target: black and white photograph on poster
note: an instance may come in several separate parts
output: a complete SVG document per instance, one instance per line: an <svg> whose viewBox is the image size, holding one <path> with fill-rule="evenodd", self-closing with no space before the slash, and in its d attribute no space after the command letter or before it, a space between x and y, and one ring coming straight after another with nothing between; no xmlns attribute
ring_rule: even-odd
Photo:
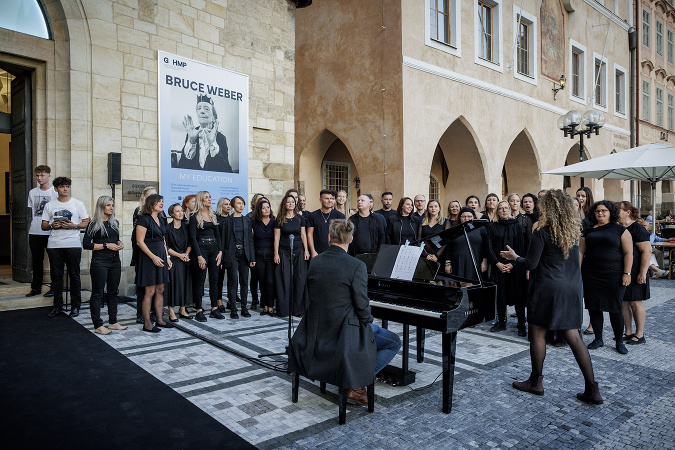
<svg viewBox="0 0 675 450"><path fill-rule="evenodd" d="M247 169L248 115L248 76L225 69L159 51L158 56L160 163L160 192L165 198L165 202L180 202L185 196L202 191L209 191L214 199L239 195L247 199L248 173Z"/></svg>

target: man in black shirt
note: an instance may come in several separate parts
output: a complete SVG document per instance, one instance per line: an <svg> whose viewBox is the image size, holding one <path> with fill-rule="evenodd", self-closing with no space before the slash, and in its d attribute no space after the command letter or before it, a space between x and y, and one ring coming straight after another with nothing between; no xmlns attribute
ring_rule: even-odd
<svg viewBox="0 0 675 450"><path fill-rule="evenodd" d="M350 217L349 220L354 223L354 231L353 240L349 246L348 253L353 256L364 253L377 253L384 242L385 238L385 224L380 215L376 213L372 213L370 209L373 203L369 195L365 194L360 196L357 201L358 212Z"/></svg>
<svg viewBox="0 0 675 450"><path fill-rule="evenodd" d="M337 194L334 190L323 189L320 193L321 208L309 213L305 212L307 220L307 234L309 250L312 258L316 256L329 248L328 236L330 223L336 219L345 219L345 215L334 209L335 199Z"/></svg>
<svg viewBox="0 0 675 450"><path fill-rule="evenodd" d="M421 223L424 218L426 211L425 206L426 208L426 199L423 194L419 194L414 197L414 204L415 210L413 213L413 215L419 218Z"/></svg>
<svg viewBox="0 0 675 450"><path fill-rule="evenodd" d="M381 215L385 218L385 223L389 221L390 218L396 215L396 211L392 209L393 197L393 193L388 191L383 193L382 192L381 201L383 207L375 212Z"/></svg>

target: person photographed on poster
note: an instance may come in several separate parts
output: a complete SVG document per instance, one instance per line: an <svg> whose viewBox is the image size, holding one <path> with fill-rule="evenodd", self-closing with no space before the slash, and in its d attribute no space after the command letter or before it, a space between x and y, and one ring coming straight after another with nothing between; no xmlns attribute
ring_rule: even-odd
<svg viewBox="0 0 675 450"><path fill-rule="evenodd" d="M183 120L183 126L186 132L186 138L179 163L179 167L187 169L232 173L233 171L228 158L228 148L226 138L218 129L219 125L217 113L212 99L205 95L197 95L196 110L198 125L195 124L191 115L186 115Z"/></svg>

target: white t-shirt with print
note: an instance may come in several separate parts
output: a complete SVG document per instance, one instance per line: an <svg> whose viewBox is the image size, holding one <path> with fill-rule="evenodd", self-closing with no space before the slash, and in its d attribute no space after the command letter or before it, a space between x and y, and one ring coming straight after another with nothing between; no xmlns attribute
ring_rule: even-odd
<svg viewBox="0 0 675 450"><path fill-rule="evenodd" d="M41 229L41 225L44 208L49 202L58 198L58 194L52 185L48 190L43 190L38 187L31 189L28 196L28 207L32 209L32 219L29 230L29 235L50 235L50 230L45 231Z"/></svg>
<svg viewBox="0 0 675 450"><path fill-rule="evenodd" d="M42 220L47 221L51 224L56 221L70 220L73 224L79 224L89 217L83 203L76 199L72 198L66 202L61 202L57 199L52 201L45 205ZM47 248L74 248L81 247L80 238L80 230L76 228L74 229L52 229Z"/></svg>

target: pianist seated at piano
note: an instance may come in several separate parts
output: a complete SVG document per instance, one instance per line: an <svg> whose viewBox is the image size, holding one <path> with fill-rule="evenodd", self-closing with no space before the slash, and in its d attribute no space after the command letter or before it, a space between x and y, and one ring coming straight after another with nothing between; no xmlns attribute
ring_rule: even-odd
<svg viewBox="0 0 675 450"><path fill-rule="evenodd" d="M309 378L348 389L348 399L367 405L367 396L364 387L373 383L376 374L384 368L398 352L402 342L396 334L374 324L368 297L368 276L365 263L347 254L348 247L353 238L354 224L348 220L336 219L331 222L329 229L329 249L313 258L310 263L307 281L309 297L309 305L299 325L291 339L288 364L289 370Z"/></svg>
<svg viewBox="0 0 675 450"><path fill-rule="evenodd" d="M577 394L577 399L588 403L599 404L603 402L594 374L590 355L579 334L582 321L582 282L580 265L579 244L581 225L581 220L571 197L560 190L550 190L540 199L540 211L539 226L532 234L526 258L519 256L509 245L505 251L500 252L501 257L515 262L515 266L530 271L530 294L528 302L528 316L531 363L532 369L529 379L522 382L513 382L512 386L519 390L539 395L544 394L542 369L546 353L545 335L547 330L557 330L563 334L573 353L585 380L585 391Z"/></svg>
<svg viewBox="0 0 675 450"><path fill-rule="evenodd" d="M473 261L464 234L448 242L446 246L445 265L445 272L458 277L474 280L478 280L478 276L474 267ZM484 227L473 229L467 234L474 254L476 263L480 265L481 272L486 272L488 268L487 257L488 247L487 249L488 241L487 233ZM476 214L473 208L469 207L464 207L460 209L459 219L461 223L468 222L476 218ZM461 282L461 287L471 286L473 283L465 282Z"/></svg>

